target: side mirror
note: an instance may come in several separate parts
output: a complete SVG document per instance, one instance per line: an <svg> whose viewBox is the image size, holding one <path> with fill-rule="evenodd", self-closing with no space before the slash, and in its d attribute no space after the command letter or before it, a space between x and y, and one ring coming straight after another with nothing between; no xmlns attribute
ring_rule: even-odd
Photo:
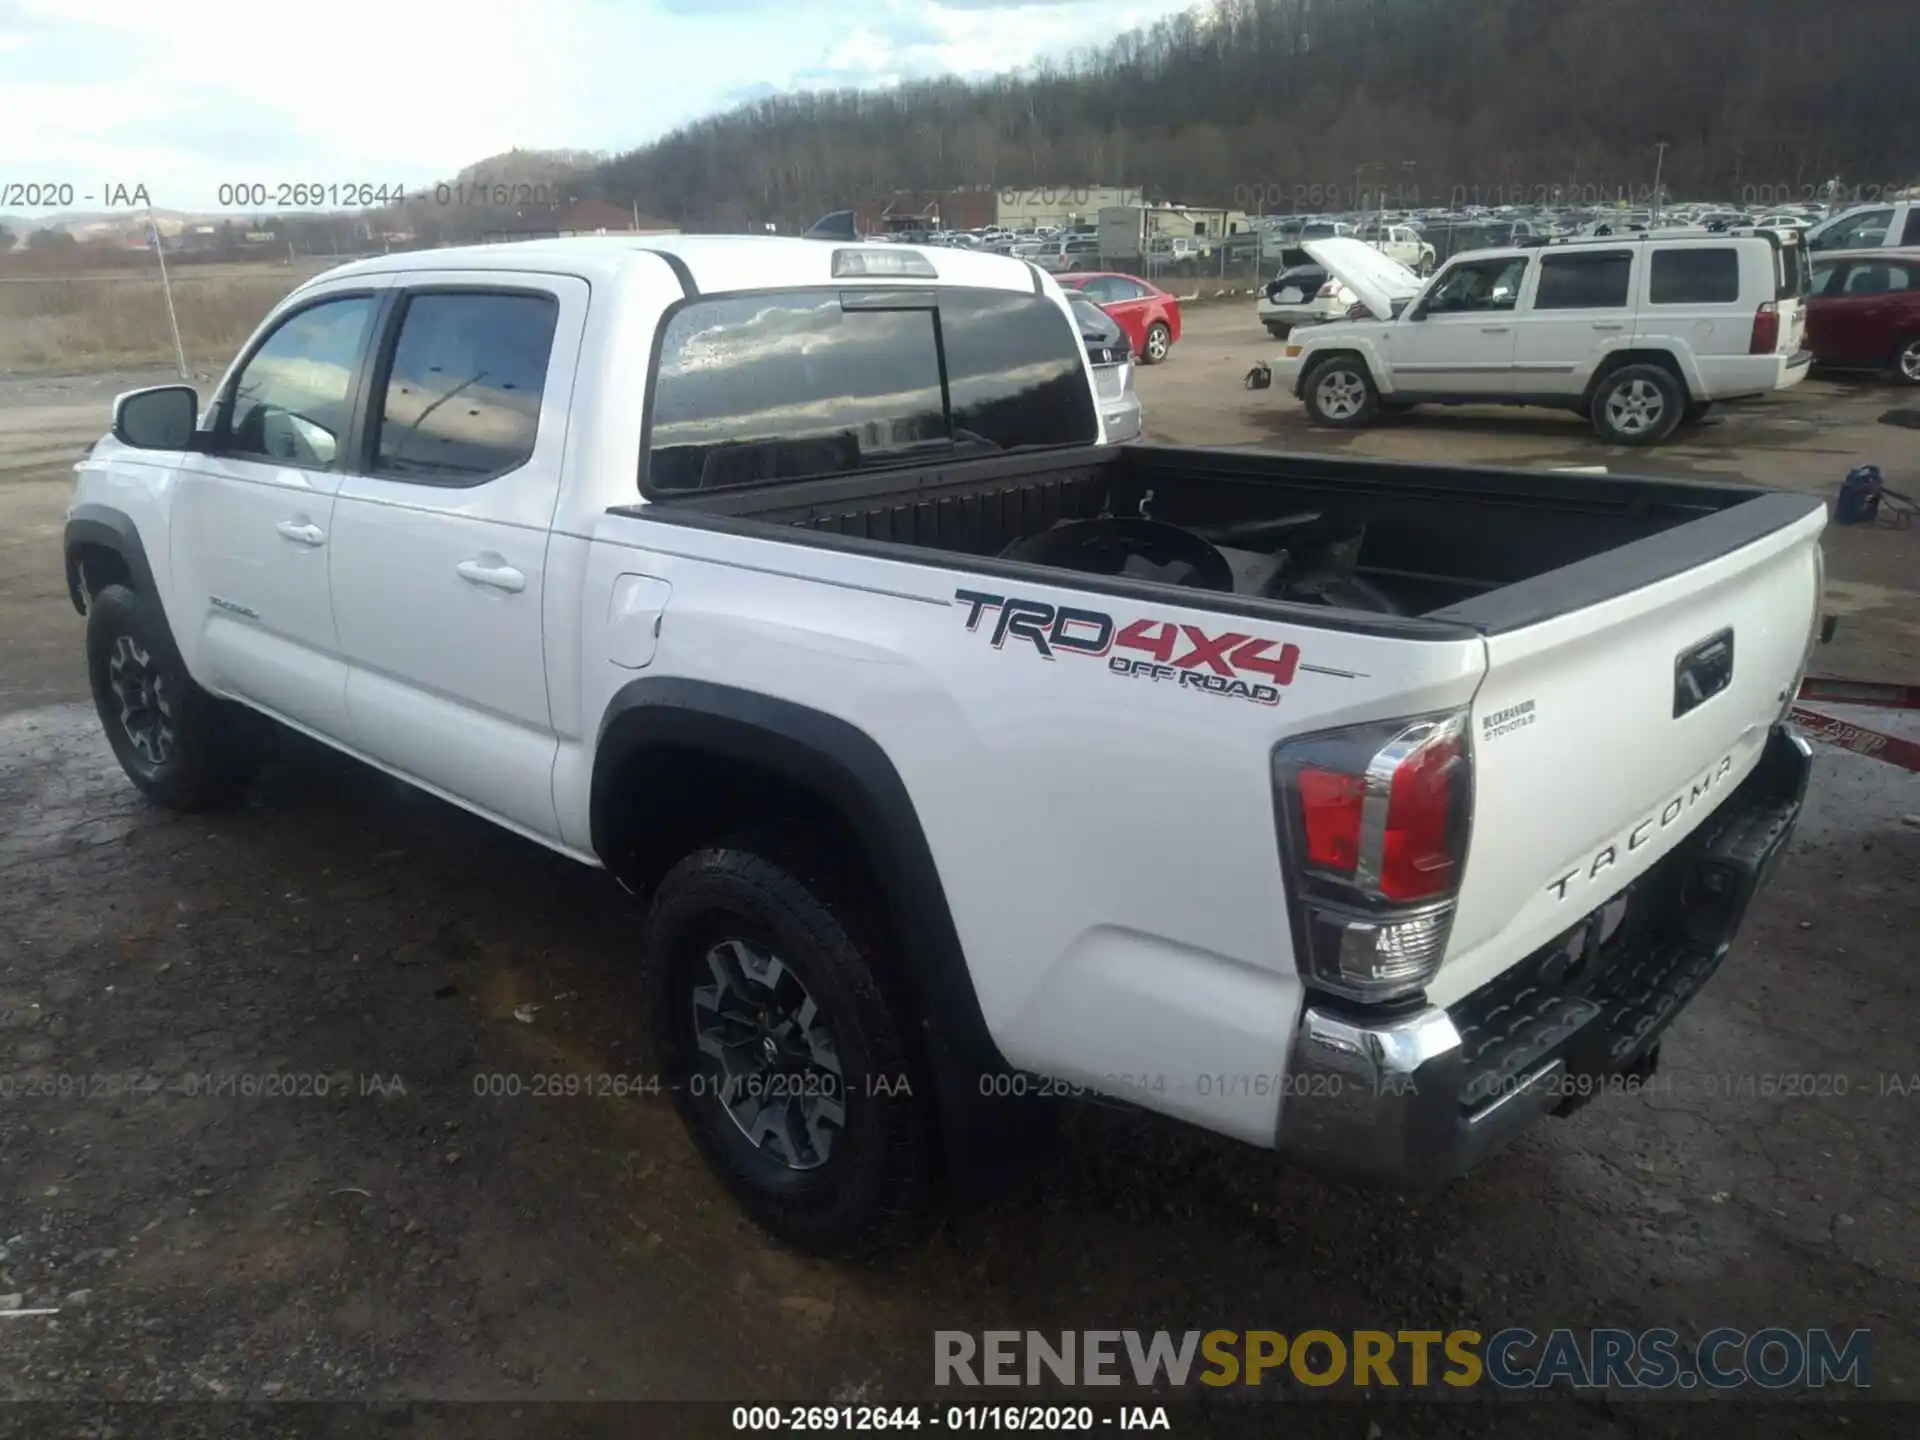
<svg viewBox="0 0 1920 1440"><path fill-rule="evenodd" d="M141 450L184 451L196 448L199 403L196 390L187 385L171 385L126 392L117 397L114 404L111 432L117 442Z"/></svg>

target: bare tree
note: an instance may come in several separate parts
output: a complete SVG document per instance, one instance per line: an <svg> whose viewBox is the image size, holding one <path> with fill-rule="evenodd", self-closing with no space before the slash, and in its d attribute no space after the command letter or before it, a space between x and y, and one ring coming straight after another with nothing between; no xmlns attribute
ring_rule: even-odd
<svg viewBox="0 0 1920 1440"><path fill-rule="evenodd" d="M1920 93L1903 71L1920 38L1920 6L1846 0L1813 7L1772 0L1380 0L1215 0L1064 60L974 84L942 79L882 92L800 92L756 100L582 173L581 191L699 226L808 223L829 207L963 184L1066 186L1124 183L1197 204L1228 204L1258 191L1268 208L1331 206L1353 190L1356 168L1374 166L1374 186L1430 204L1460 193L1528 198L1646 192L1656 140L1669 140L1664 178L1677 197L1806 199L1834 171L1873 191L1920 178Z"/></svg>

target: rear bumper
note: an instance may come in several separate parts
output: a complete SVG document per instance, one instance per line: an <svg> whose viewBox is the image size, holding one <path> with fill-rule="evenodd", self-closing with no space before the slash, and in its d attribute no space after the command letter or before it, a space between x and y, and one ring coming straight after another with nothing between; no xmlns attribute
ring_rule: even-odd
<svg viewBox="0 0 1920 1440"><path fill-rule="evenodd" d="M1777 388L1784 389L1798 384L1808 376L1814 359L1812 350L1802 349L1782 361Z"/></svg>
<svg viewBox="0 0 1920 1440"><path fill-rule="evenodd" d="M1138 440L1142 433L1142 408L1136 396L1122 400L1102 400L1101 411L1107 444L1117 444Z"/></svg>
<svg viewBox="0 0 1920 1440"><path fill-rule="evenodd" d="M1786 844L1804 800L1812 750L1804 740L1777 726L1755 771L1675 854L1629 889L1625 918L1603 943L1598 932L1604 910L1449 1008L1427 1007L1389 1017L1313 1004L1304 1009L1293 1043L1291 1067L1278 1135L1278 1147L1334 1168L1398 1184L1434 1183L1455 1177L1504 1146L1534 1121L1651 1072L1662 1032L1718 968L1757 889Z"/></svg>
<svg viewBox="0 0 1920 1440"><path fill-rule="evenodd" d="M1299 325L1315 323L1333 318L1338 312L1324 303L1318 304L1311 301L1283 304L1262 299L1257 304L1257 316L1262 323L1281 323Z"/></svg>

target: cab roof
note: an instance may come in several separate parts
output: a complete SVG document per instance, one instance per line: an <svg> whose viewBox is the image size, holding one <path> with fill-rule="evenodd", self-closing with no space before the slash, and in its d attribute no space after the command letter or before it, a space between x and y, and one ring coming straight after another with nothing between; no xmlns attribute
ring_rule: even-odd
<svg viewBox="0 0 1920 1440"><path fill-rule="evenodd" d="M610 280L665 259L700 293L789 288L808 285L909 286L950 285L1035 292L1043 290L1040 270L1023 261L988 253L941 247L866 244L790 237L741 235L609 235L540 239L394 253L351 262L323 273L314 280L431 271L514 271L573 275L589 280ZM932 267L936 278L876 276L851 279L832 275L833 255L847 248L919 255Z"/></svg>

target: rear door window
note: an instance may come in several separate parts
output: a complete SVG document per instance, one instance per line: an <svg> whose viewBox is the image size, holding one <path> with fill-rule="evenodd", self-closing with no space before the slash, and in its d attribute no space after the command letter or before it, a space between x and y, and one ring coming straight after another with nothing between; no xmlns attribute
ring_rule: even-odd
<svg viewBox="0 0 1920 1440"><path fill-rule="evenodd" d="M1904 247L1920 247L1920 204L1916 204L1909 210L1902 235L1898 243Z"/></svg>
<svg viewBox="0 0 1920 1440"><path fill-rule="evenodd" d="M1739 255L1735 246L1726 246L1655 250L1651 257L1648 301L1653 305L1712 304L1732 304L1740 299Z"/></svg>
<svg viewBox="0 0 1920 1440"><path fill-rule="evenodd" d="M1849 295L1876 295L1912 289L1915 276L1912 268L1904 264L1874 261L1862 261L1853 263L1841 293Z"/></svg>
<svg viewBox="0 0 1920 1440"><path fill-rule="evenodd" d="M409 295L377 415L374 474L417 484L475 485L526 464L533 454L559 307L552 295L527 293L423 292Z"/></svg>
<svg viewBox="0 0 1920 1440"><path fill-rule="evenodd" d="M666 323L649 412L645 478L650 489L673 492L795 480L1028 446L1096 444L1099 432L1076 329L1053 301L1030 293L949 288L936 291L831 289L709 297L685 304Z"/></svg>
<svg viewBox="0 0 1920 1440"><path fill-rule="evenodd" d="M1581 309L1625 309L1628 305L1633 256L1627 251L1584 252L1543 255L1534 306L1535 310Z"/></svg>

